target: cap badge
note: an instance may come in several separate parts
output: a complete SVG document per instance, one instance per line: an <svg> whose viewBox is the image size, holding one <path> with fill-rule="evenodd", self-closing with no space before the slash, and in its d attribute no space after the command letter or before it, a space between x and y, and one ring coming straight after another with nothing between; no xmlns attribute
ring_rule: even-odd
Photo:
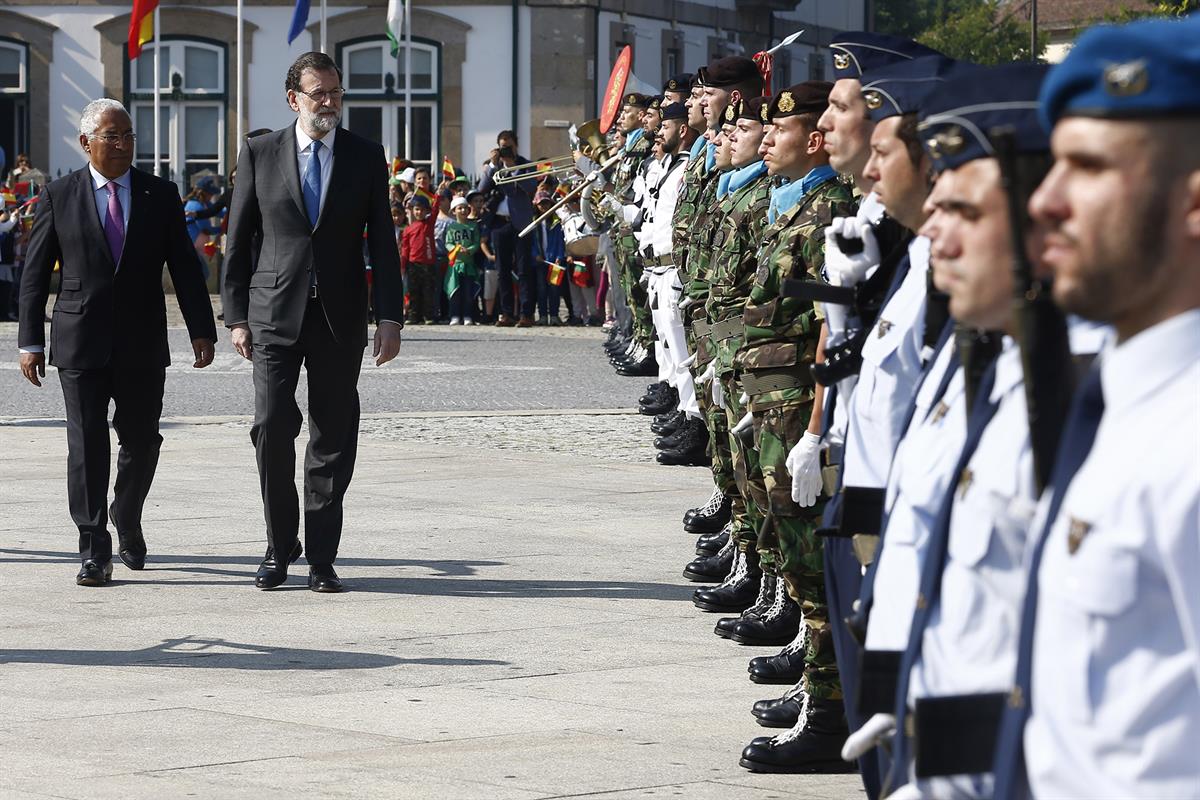
<svg viewBox="0 0 1200 800"><path fill-rule="evenodd" d="M671 79L668 83L668 91L678 91L678 85L676 79Z"/></svg>
<svg viewBox="0 0 1200 800"><path fill-rule="evenodd" d="M938 133L935 137L938 147L943 155L952 156L959 154L964 149L966 142L962 129L958 126L952 126L946 130Z"/></svg>
<svg viewBox="0 0 1200 800"><path fill-rule="evenodd" d="M760 118L763 123L767 123L769 120L769 108L768 104L764 103L760 107Z"/></svg>
<svg viewBox="0 0 1200 800"><path fill-rule="evenodd" d="M868 91L863 93L864 102L869 109L874 110L879 109L883 103L882 97L878 91Z"/></svg>
<svg viewBox="0 0 1200 800"><path fill-rule="evenodd" d="M1106 67L1103 74L1105 92L1115 97L1130 97L1139 95L1146 91L1148 84L1148 75L1147 64L1143 58L1132 62L1113 64Z"/></svg>
<svg viewBox="0 0 1200 800"><path fill-rule="evenodd" d="M789 91L785 91L780 96L777 106L779 112L783 114L787 114L792 112L796 106L793 96Z"/></svg>
<svg viewBox="0 0 1200 800"><path fill-rule="evenodd" d="M726 122L733 122L736 118L736 111L732 102L726 108L724 114L724 118Z"/></svg>
<svg viewBox="0 0 1200 800"><path fill-rule="evenodd" d="M833 56L833 62L835 69L842 70L849 68L850 64L850 56L845 53L838 53Z"/></svg>

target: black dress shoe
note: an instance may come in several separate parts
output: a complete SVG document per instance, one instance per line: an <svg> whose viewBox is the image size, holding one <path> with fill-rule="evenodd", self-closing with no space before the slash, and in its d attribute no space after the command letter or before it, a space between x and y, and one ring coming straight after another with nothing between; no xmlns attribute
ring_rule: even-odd
<svg viewBox="0 0 1200 800"><path fill-rule="evenodd" d="M639 360L617 368L618 375L629 377L649 376L658 374L658 365L656 360L652 354L648 354L643 358Z"/></svg>
<svg viewBox="0 0 1200 800"><path fill-rule="evenodd" d="M81 568L77 575L76 580L77 585L93 587L103 586L111 580L113 570L111 560L100 563L91 558L82 562Z"/></svg>
<svg viewBox="0 0 1200 800"><path fill-rule="evenodd" d="M778 581L775 576L764 572L760 579L759 593L754 605L742 612L740 616L732 617L726 617L719 619L714 628L714 633L723 638L730 638L736 626L739 622L752 620L767 612L774 604Z"/></svg>
<svg viewBox="0 0 1200 800"><path fill-rule="evenodd" d="M723 529L717 533L701 535L696 541L696 554L702 556L710 555L714 554L722 549L728 541L730 534L729 529Z"/></svg>
<svg viewBox="0 0 1200 800"><path fill-rule="evenodd" d="M668 398L658 403L653 404L639 405L639 414L653 417L663 413L671 412L677 409L678 400Z"/></svg>
<svg viewBox="0 0 1200 800"><path fill-rule="evenodd" d="M776 604L768 613L759 618L740 623L735 628L730 638L739 644L757 646L772 646L788 644L794 640L803 622L802 610L787 594L785 589L776 599Z"/></svg>
<svg viewBox="0 0 1200 800"><path fill-rule="evenodd" d="M801 701L797 695L789 698L782 699L776 704L755 714L756 720L759 725L770 728L792 728L798 721L802 709Z"/></svg>
<svg viewBox="0 0 1200 800"><path fill-rule="evenodd" d="M841 760L840 753L848 734L841 701L831 700L817 700L799 695L801 706L807 704L807 708L790 730L773 738L759 737L744 749L739 764L754 772L777 773L813 773L840 774L857 772L856 765Z"/></svg>
<svg viewBox="0 0 1200 800"><path fill-rule="evenodd" d="M675 450L662 450L656 454L656 462L665 465L707 467L711 467L711 457L708 453L706 445L699 445L687 449Z"/></svg>
<svg viewBox="0 0 1200 800"><path fill-rule="evenodd" d="M292 549L289 558L289 564L293 564L299 559L302 554L302 547L301 542L297 540ZM264 556L264 560L274 560L274 547L268 546Z"/></svg>
<svg viewBox="0 0 1200 800"><path fill-rule="evenodd" d="M800 680L804 673L806 641L798 634L796 640L788 644L782 652L773 656L761 656L751 659L748 666L750 681L761 684L793 684Z"/></svg>
<svg viewBox="0 0 1200 800"><path fill-rule="evenodd" d="M760 586L761 567L759 567L757 553L744 553L738 550L733 567L723 583L715 587L704 587L693 592L693 603L702 610L711 612L738 613L754 605Z"/></svg>
<svg viewBox="0 0 1200 800"><path fill-rule="evenodd" d="M666 436L672 434L685 424L687 417L685 412L681 411L672 411L665 414L661 414L655 417L655 421L650 426L651 432L661 436Z"/></svg>
<svg viewBox="0 0 1200 800"><path fill-rule="evenodd" d="M685 566L683 573L685 579L695 582L716 583L724 580L729 573L734 562L736 548L733 543L727 543L722 549L712 556L698 557Z"/></svg>
<svg viewBox="0 0 1200 800"><path fill-rule="evenodd" d="M114 513L114 507L110 505L108 512L110 518L117 530L118 538L118 556L128 569L139 571L144 569L147 552L145 540L141 531L129 531L124 529Z"/></svg>
<svg viewBox="0 0 1200 800"><path fill-rule="evenodd" d="M267 558L262 561L255 576L255 584L258 589L271 589L282 585L287 579L287 564L281 564L276 558L273 551L269 549Z"/></svg>
<svg viewBox="0 0 1200 800"><path fill-rule="evenodd" d="M311 565L308 580L309 587L312 591L320 593L338 593L344 591L344 585L337 575L332 565Z"/></svg>
<svg viewBox="0 0 1200 800"><path fill-rule="evenodd" d="M730 521L732 514L732 498L726 496L719 490L715 490L713 495L705 505L691 509L685 513L683 521L685 531L692 533L705 534L719 531Z"/></svg>
<svg viewBox="0 0 1200 800"><path fill-rule="evenodd" d="M651 385L643 396L639 400L639 405L658 404L667 399L672 399L676 391L667 382L663 381Z"/></svg>

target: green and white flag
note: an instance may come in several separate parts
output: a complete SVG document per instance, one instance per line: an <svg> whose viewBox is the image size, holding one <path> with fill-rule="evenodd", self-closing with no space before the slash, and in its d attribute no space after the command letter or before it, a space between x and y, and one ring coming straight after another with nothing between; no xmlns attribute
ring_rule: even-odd
<svg viewBox="0 0 1200 800"><path fill-rule="evenodd" d="M394 56L398 55L401 45L402 28L404 21L404 0L388 0L386 19L387 35L391 43L391 54Z"/></svg>

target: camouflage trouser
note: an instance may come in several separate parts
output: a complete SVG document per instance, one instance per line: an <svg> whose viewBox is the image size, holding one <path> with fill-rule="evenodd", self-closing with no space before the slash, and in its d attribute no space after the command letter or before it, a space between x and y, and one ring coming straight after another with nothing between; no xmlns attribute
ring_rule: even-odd
<svg viewBox="0 0 1200 800"><path fill-rule="evenodd" d="M633 333L635 340L646 347L650 347L654 340L654 330L647 289L641 284L643 270L637 255L637 239L630 232L621 234L614 244L614 249L618 256L622 288L626 294L627 302L633 317Z"/></svg>
<svg viewBox="0 0 1200 800"><path fill-rule="evenodd" d="M824 511L825 498L821 497L813 507L799 507L791 498L791 478L785 464L787 456L808 427L812 410L812 402L802 402L755 412L754 423L761 472L758 480L751 479L749 485L751 497L768 511L769 517L759 541L759 549L777 547L780 559L778 568L787 585L790 596L801 606L808 635L806 650L805 687L810 696L819 699L838 699L842 697L835 659L824 585L822 541L815 535Z"/></svg>
<svg viewBox="0 0 1200 800"><path fill-rule="evenodd" d="M749 492L749 486L753 475L760 473L757 452L731 433L731 429L745 415L746 407L739 402L742 389L732 372L720 378L725 400L725 441L729 447L734 480L741 499L741 509L736 502L733 507L734 535L743 547L758 550L762 568L773 574L777 560L774 551L758 548L758 532L762 524L763 514L760 505L755 502Z"/></svg>

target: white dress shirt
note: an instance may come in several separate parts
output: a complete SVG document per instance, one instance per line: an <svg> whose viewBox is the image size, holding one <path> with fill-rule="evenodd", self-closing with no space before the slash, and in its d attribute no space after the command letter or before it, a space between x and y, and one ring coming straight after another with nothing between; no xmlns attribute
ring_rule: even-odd
<svg viewBox="0 0 1200 800"><path fill-rule="evenodd" d="M320 151L321 178L320 209L323 209L328 190L333 166L336 129L329 131L321 140L323 146ZM294 126L297 143L297 155L300 180L302 189L307 166L312 156L312 150L311 146L314 140L305 133L300 124Z"/></svg>
<svg viewBox="0 0 1200 800"><path fill-rule="evenodd" d="M1044 546L1038 579L1039 591L1032 666L1031 717L1025 731L1024 748L1030 786L1036 797L1141 798L1200 798L1200 434L1200 311L1192 310L1161 323L1102 353L1101 374L1105 410L1089 455L1070 484Z"/></svg>
<svg viewBox="0 0 1200 800"><path fill-rule="evenodd" d="M670 255L673 247L673 224L674 213L682 186L688 161L683 158L676 161L668 173L660 178L657 199L653 201L653 214L649 231L644 233L643 240L646 249L654 256Z"/></svg>

